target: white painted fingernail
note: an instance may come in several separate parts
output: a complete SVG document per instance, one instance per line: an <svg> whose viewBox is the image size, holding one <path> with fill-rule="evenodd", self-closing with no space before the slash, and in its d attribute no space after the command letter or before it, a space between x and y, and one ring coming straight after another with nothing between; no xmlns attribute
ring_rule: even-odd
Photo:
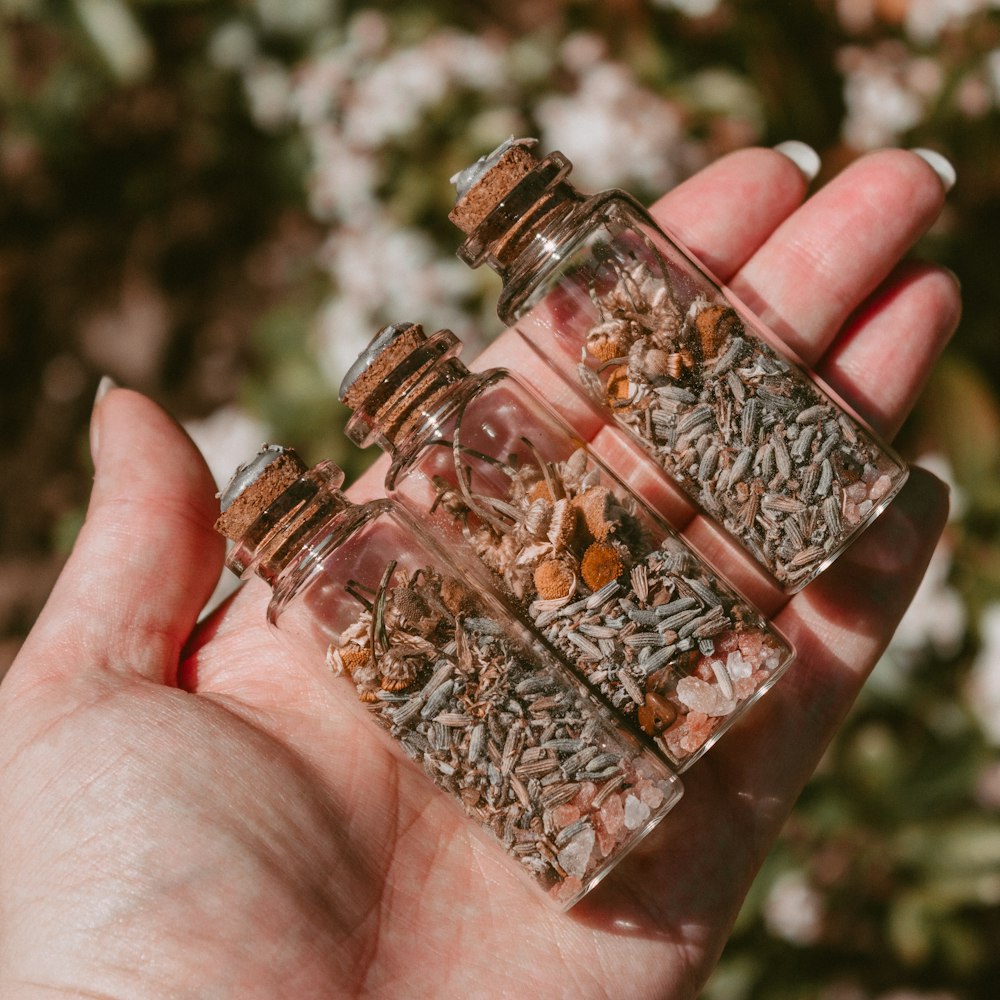
<svg viewBox="0 0 1000 1000"><path fill-rule="evenodd" d="M785 156L795 164L808 181L812 181L818 174L821 164L821 160L818 153L811 147L803 142L795 140L788 140L773 146L774 150Z"/></svg>
<svg viewBox="0 0 1000 1000"><path fill-rule="evenodd" d="M955 168L947 158L937 151L926 148L914 148L910 151L920 157L929 164L939 178L946 192L951 190L957 179Z"/></svg>
<svg viewBox="0 0 1000 1000"><path fill-rule="evenodd" d="M90 424L90 447L92 460L96 466L100 440L99 426L100 422L97 412L100 403L111 390L117 387L117 383L110 376L104 375L100 381L95 396L92 408Z"/></svg>
<svg viewBox="0 0 1000 1000"><path fill-rule="evenodd" d="M95 407L101 402L108 392L117 387L117 383L110 375L104 375L99 382L95 395L93 406Z"/></svg>

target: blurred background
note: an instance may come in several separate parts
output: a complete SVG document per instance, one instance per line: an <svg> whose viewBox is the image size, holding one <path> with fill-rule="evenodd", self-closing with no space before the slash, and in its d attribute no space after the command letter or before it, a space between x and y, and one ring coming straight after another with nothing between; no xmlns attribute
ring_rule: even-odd
<svg viewBox="0 0 1000 1000"><path fill-rule="evenodd" d="M152 395L183 421L221 481L266 438L295 444L310 462L329 455L356 472L366 458L346 449L335 391L341 375L378 325L403 318L451 328L480 347L497 330L495 275L466 269L454 256L459 236L445 218L453 198L448 176L510 134L535 134L576 161L575 181L586 190L621 185L647 201L718 156L740 146L801 138L822 153L824 180L865 151L887 145L932 147L955 163L959 179L943 216L917 251L959 274L967 303L961 327L899 442L903 451L953 484L953 518L916 603L763 869L705 997L709 1000L949 1000L996 997L1000 968L1000 286L1000 0L533 0L360 3L349 0L250 0L227 4L184 0L0 0L0 408L11 434L0 458L0 677L29 629L81 524L91 478L85 427L101 374Z"/></svg>

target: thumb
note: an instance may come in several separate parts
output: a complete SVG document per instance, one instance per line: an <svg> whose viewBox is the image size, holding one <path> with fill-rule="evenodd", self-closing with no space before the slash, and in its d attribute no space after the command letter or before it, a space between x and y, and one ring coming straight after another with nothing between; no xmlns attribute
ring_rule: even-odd
<svg viewBox="0 0 1000 1000"><path fill-rule="evenodd" d="M214 484L203 458L186 434L162 409L138 393L115 388L98 397L91 420L91 448L95 465L95 481L86 518L70 558L13 668L30 670L37 678L104 670L169 683L174 682L179 654L220 574L224 544L212 526L218 512Z"/></svg>

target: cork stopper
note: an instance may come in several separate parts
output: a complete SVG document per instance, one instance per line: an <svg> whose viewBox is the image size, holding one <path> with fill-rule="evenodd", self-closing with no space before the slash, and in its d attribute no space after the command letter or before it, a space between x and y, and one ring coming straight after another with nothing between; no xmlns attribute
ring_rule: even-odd
<svg viewBox="0 0 1000 1000"><path fill-rule="evenodd" d="M460 229L467 234L472 234L494 209L539 162L533 150L538 140L531 138L515 139L511 137L495 150L452 178L457 190L458 199L448 218Z"/></svg>
<svg viewBox="0 0 1000 1000"><path fill-rule="evenodd" d="M340 387L339 397L353 412L345 428L346 437L362 448L374 442L391 452L440 410L454 383L468 372L455 358L463 345L450 330L440 330L428 337L420 324L404 323L385 327L378 332L346 375Z"/></svg>
<svg viewBox="0 0 1000 1000"><path fill-rule="evenodd" d="M356 409L387 376L418 346L426 341L426 336L420 324L402 323L383 327L373 338L346 374L339 388L339 399L352 410Z"/></svg>
<svg viewBox="0 0 1000 1000"><path fill-rule="evenodd" d="M220 496L221 513L215 524L216 530L233 541L241 539L266 509L306 471L306 466L295 452L278 445L264 445L255 457L238 468Z"/></svg>

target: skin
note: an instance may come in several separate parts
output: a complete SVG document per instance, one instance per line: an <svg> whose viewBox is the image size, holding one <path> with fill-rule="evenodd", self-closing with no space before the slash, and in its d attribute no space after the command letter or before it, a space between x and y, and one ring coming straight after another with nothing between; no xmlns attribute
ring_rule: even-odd
<svg viewBox="0 0 1000 1000"><path fill-rule="evenodd" d="M398 755L321 663L292 661L264 622L268 588L254 580L202 624L195 621L221 570L223 546L213 531L215 488L196 449L167 415L135 392L112 390L96 405L91 428L96 475L86 524L49 601L0 690L0 995L11 1000L57 997L115 998L538 997L693 997L718 958L746 890L802 788L887 642L919 582L946 517L946 489L919 469L886 514L823 576L790 601L751 575L749 596L771 612L800 655L782 681L685 776L686 796L670 815L584 902L565 915L549 908L444 796ZM927 163L905 151L885 151L862 158L806 201L806 182L788 158L756 148L722 159L663 198L652 210L876 427L890 436L898 428L959 317L959 293L950 273L901 260L943 207L944 189ZM553 393L553 381L521 339L506 333L478 364L502 361ZM378 470L356 485L357 497L378 493ZM712 548L705 524L693 517L687 532ZM557 395L556 404L571 414L572 398Z"/></svg>

